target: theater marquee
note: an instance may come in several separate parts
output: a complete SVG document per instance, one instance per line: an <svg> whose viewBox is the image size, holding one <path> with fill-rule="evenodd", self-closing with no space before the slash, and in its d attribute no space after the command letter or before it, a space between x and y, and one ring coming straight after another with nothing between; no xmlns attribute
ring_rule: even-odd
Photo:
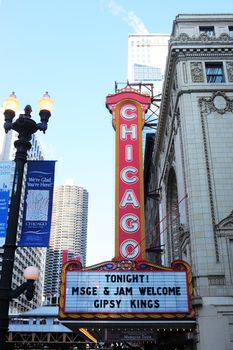
<svg viewBox="0 0 233 350"><path fill-rule="evenodd" d="M171 317L174 315L186 316L191 313L190 306L191 280L192 280L190 267L187 263L180 261L173 262L172 268L161 267L148 262L134 262L130 261L114 262L107 262L88 268L82 268L80 262L71 261L65 264L62 275L62 282L60 306L60 318L64 319L77 318L89 319L91 320L100 318L109 319L116 318L120 319L139 318Z"/></svg>
<svg viewBox="0 0 233 350"><path fill-rule="evenodd" d="M144 195L142 156L142 129L144 125L145 114L150 105L151 97L128 86L115 94L106 96L106 105L112 115L112 120L116 135L116 201L115 224L115 258L111 261L105 262L84 269L79 261L70 261L63 266L60 297L59 318L67 322L75 320L75 324L88 324L88 326L101 323L105 325L124 324L140 324L142 319L144 324L154 324L157 320L162 322L178 318L186 322L194 317L193 311L190 306L190 299L192 292L192 278L190 265L182 261L174 261L170 267L166 267L155 265L145 260Z"/></svg>

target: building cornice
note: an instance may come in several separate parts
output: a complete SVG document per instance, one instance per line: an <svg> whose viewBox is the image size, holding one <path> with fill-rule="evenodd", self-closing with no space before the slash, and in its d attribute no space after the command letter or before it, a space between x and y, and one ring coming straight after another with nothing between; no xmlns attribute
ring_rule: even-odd
<svg viewBox="0 0 233 350"><path fill-rule="evenodd" d="M177 46L177 45L188 46L198 45L199 46L206 46L206 44L209 46L214 46L212 45L220 46L224 44L225 45L232 45L233 43L233 38L228 35L230 34L226 33L222 33L219 37L213 36L211 37L204 33L203 33L198 36L194 36L190 37L187 33L181 33L178 37L171 36L169 43L170 47Z"/></svg>

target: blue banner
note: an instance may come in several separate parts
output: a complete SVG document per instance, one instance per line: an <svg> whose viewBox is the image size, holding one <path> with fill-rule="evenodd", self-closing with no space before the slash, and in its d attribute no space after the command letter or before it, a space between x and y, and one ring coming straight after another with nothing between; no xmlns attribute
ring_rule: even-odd
<svg viewBox="0 0 233 350"><path fill-rule="evenodd" d="M55 161L28 161L28 164L26 180L25 197L21 237L18 246L36 247L47 247L49 244L51 222L54 180L54 175Z"/></svg>
<svg viewBox="0 0 233 350"><path fill-rule="evenodd" d="M0 246L3 246L5 243L5 241L7 226L8 211L9 203L12 187L12 181L14 172L14 168L15 164L13 161L1 161L0 164Z"/></svg>

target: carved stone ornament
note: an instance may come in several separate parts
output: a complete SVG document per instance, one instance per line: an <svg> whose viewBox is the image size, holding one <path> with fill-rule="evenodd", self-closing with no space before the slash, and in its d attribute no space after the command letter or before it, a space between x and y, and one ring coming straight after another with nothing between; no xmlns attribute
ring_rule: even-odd
<svg viewBox="0 0 233 350"><path fill-rule="evenodd" d="M201 33L199 36L199 39L202 41L207 41L211 38L210 37L209 35L205 33Z"/></svg>
<svg viewBox="0 0 233 350"><path fill-rule="evenodd" d="M223 96L219 95L217 97L216 95L213 101L215 107L217 111L221 111L222 112L224 111L226 107L226 103L227 103L225 98Z"/></svg>
<svg viewBox="0 0 233 350"><path fill-rule="evenodd" d="M196 36L194 35L190 37L187 33L181 33L176 37L172 36L170 39L170 41L171 43L176 41L183 42L191 41L192 42L205 42L209 41L213 42L228 41L233 41L233 38L231 37L226 33L222 33L219 37L213 36L209 36L209 35L205 33L201 33L200 35Z"/></svg>
<svg viewBox="0 0 233 350"><path fill-rule="evenodd" d="M226 65L228 80L229 82L233 82L233 61L228 61L227 60Z"/></svg>
<svg viewBox="0 0 233 350"><path fill-rule="evenodd" d="M220 221L216 226L217 230L221 230L228 231L228 230L232 231L233 234L233 209L230 214L225 218Z"/></svg>
<svg viewBox="0 0 233 350"><path fill-rule="evenodd" d="M180 224L179 228L180 236L181 245L183 246L187 244L190 238L190 233L187 225L185 224Z"/></svg>
<svg viewBox="0 0 233 350"><path fill-rule="evenodd" d="M192 62L190 63L191 67L191 73L192 81L195 83L200 83L204 82L204 78L202 62Z"/></svg>
<svg viewBox="0 0 233 350"><path fill-rule="evenodd" d="M227 33L222 33L221 35L220 33L219 39L223 41L227 41L231 38L230 37Z"/></svg>
<svg viewBox="0 0 233 350"><path fill-rule="evenodd" d="M186 41L190 40L190 36L189 38L188 34L184 33L182 33L175 39L182 41Z"/></svg>
<svg viewBox="0 0 233 350"><path fill-rule="evenodd" d="M227 112L233 112L233 100L228 97L224 92L216 91L218 92L213 93L212 97L208 98L202 98L199 100L200 106L201 111L206 114L208 114L212 112L217 112L217 113L222 115L226 113Z"/></svg>

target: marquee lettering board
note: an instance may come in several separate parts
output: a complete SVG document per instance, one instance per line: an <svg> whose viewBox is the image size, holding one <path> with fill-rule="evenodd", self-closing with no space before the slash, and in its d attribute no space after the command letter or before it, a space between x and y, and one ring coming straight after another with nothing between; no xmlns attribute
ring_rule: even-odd
<svg viewBox="0 0 233 350"><path fill-rule="evenodd" d="M117 262L108 262L100 264L90 268L82 268L79 262L72 262L66 263L62 275L62 282L59 314L61 319L80 318L106 318L110 317L121 318L133 317L138 318L150 318L156 316L162 317L165 315L189 315L191 311L190 306L190 293L191 289L190 278L190 266L183 262L179 262L182 269L176 269L161 267L147 262L121 261ZM129 269L125 269L124 266L129 266ZM178 262L173 266L178 266Z"/></svg>

